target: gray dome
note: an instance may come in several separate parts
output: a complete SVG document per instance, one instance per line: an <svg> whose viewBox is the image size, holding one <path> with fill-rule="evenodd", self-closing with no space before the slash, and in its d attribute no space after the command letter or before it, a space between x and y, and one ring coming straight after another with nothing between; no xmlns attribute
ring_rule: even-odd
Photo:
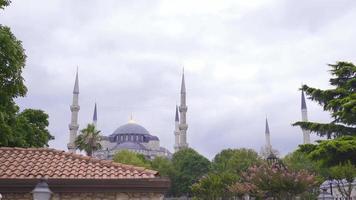
<svg viewBox="0 0 356 200"><path fill-rule="evenodd" d="M142 126L136 123L128 123L124 125L123 125L116 129L112 135L129 134L138 134L149 135L150 133Z"/></svg>

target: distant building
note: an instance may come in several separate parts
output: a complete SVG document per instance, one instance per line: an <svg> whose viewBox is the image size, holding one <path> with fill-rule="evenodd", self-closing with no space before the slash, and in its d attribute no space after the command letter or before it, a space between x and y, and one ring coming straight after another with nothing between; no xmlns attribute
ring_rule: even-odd
<svg viewBox="0 0 356 200"><path fill-rule="evenodd" d="M115 153L121 150L128 150L145 155L149 160L159 156L170 158L173 154L167 149L160 146L160 141L158 137L153 135L145 128L134 121L131 116L131 120L126 124L119 127L109 136L102 136L102 149L93 153L95 157L103 159L112 159ZM180 99L180 105L176 107L174 138L175 139L174 150L177 151L188 147L187 138L187 131L188 127L186 117L187 110L186 99L186 91L184 74L184 70L182 76ZM78 117L80 108L79 103L79 85L78 70L77 70L73 92L73 99L71 107L71 120L69 126L69 143L67 145L69 152L76 153L75 144L75 138L77 137L79 128ZM95 103L93 119L93 123L96 127L98 118L97 113L97 104Z"/></svg>
<svg viewBox="0 0 356 200"><path fill-rule="evenodd" d="M160 141L158 137L150 134L148 130L131 119L128 123L121 126L116 129L111 135L102 137L102 150L94 152L95 157L103 159L112 159L115 153L121 150L127 150L145 155L149 159L153 159L158 156L167 157L169 158L173 155L165 148L160 146Z"/></svg>

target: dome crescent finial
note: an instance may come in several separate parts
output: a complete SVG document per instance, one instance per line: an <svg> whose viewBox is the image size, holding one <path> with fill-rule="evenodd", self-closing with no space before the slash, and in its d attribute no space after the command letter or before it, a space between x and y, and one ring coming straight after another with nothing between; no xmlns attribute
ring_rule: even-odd
<svg viewBox="0 0 356 200"><path fill-rule="evenodd" d="M133 118L133 113L131 112L129 123L136 123L135 119L134 121Z"/></svg>

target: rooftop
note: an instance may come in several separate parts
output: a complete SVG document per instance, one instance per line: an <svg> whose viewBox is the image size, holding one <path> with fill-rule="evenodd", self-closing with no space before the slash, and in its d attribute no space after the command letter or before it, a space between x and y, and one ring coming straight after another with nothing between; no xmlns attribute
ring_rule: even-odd
<svg viewBox="0 0 356 200"><path fill-rule="evenodd" d="M145 168L122 164L111 161L98 159L90 157L47 148L20 148L0 147L0 179L32 179L36 178L59 179L141 179L146 179L160 177L157 171L150 170Z"/></svg>

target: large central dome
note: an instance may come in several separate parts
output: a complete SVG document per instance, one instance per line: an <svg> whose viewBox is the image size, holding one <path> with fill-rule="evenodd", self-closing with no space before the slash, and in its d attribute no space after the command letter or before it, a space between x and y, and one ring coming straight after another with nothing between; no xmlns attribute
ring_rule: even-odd
<svg viewBox="0 0 356 200"><path fill-rule="evenodd" d="M142 126L138 124L133 122L130 122L126 124L121 126L114 131L113 135L130 134L138 134L149 135L150 133Z"/></svg>

